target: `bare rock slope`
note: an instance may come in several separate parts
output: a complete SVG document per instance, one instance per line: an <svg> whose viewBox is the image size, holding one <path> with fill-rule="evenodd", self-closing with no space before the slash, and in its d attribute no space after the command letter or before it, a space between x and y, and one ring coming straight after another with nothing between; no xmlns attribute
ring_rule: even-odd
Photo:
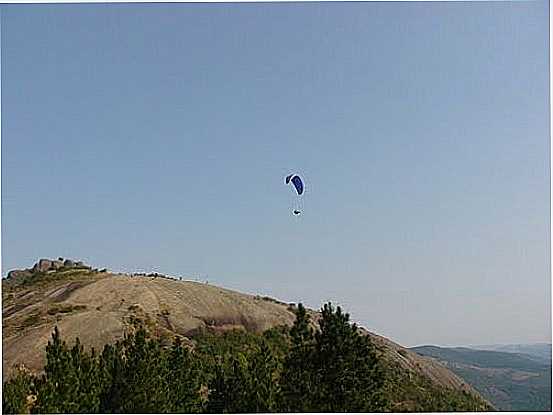
<svg viewBox="0 0 553 415"><path fill-rule="evenodd" d="M154 327L161 334L190 337L201 328L211 328L215 330L224 330L239 328L260 332L268 328L282 324L292 325L294 318L293 312L285 305L213 286L196 282L150 277L132 277L107 273L103 275L84 275L68 281L54 281L40 288L34 287L3 290L5 298L3 309L3 369L5 374L9 374L15 365L23 364L28 368L37 372L43 365L45 347L56 324L66 340L78 337L82 343L100 350L104 344L113 342L123 337L126 328L130 326L134 319L140 319Z"/></svg>

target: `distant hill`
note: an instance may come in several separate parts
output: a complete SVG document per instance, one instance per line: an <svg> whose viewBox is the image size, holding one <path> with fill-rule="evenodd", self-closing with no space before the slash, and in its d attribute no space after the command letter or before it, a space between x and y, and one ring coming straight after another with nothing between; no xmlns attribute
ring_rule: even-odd
<svg viewBox="0 0 553 415"><path fill-rule="evenodd" d="M36 374L43 367L45 347L56 324L63 337L71 341L77 336L85 346L101 350L104 345L121 339L126 331L139 319L156 336L169 341L176 336L188 343L194 342L194 337L202 331L221 332L235 329L258 333L279 325L291 326L295 320L294 305L263 296L248 295L203 283L183 281L157 274L139 275L117 274L104 270L99 271L75 261L67 265L44 260L31 269L10 272L9 277L2 280L3 311L3 365L4 381L10 376L16 366L23 365ZM374 342L387 369L385 374L389 380L388 393L396 411L461 408L465 410L488 410L493 408L474 389L458 376L435 360L421 356L383 337L362 329ZM316 326L320 314L310 309L311 318Z"/></svg>
<svg viewBox="0 0 553 415"><path fill-rule="evenodd" d="M552 358L552 345L549 343L536 343L532 344L503 344L495 345L473 346L468 346L472 349L485 350L489 350L501 352L518 353L528 355L543 362L551 364Z"/></svg>
<svg viewBox="0 0 553 415"><path fill-rule="evenodd" d="M409 349L423 356L431 357L444 364L454 372L468 382L497 408L506 411L551 411L551 364L535 356L529 354L487 350L479 350L461 347L448 348L433 346L421 346ZM521 350L515 348L511 350Z"/></svg>

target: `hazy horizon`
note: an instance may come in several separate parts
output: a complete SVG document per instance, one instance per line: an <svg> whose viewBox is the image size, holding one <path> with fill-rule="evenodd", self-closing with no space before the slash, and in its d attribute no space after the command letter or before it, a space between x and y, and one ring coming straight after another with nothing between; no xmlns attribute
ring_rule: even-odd
<svg viewBox="0 0 553 415"><path fill-rule="evenodd" d="M442 345L551 343L550 227L549 6L545 1L522 2L150 4L0 5L2 80L2 276L12 269L29 267L40 258L73 258L116 271L154 271L197 278L240 291L261 294L318 308L327 300L342 306L361 326L407 346L427 344ZM302 216L291 215L293 196L283 179L290 172L300 172L306 183Z"/></svg>

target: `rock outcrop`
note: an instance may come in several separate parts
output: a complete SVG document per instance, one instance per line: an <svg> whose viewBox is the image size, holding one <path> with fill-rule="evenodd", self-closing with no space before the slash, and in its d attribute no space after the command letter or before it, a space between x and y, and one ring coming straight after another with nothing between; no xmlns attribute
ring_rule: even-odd
<svg viewBox="0 0 553 415"><path fill-rule="evenodd" d="M90 269L91 267L86 265L81 261L75 261L68 259L64 261L61 257L56 260L45 259L41 259L30 268L21 270L12 270L8 272L7 277L8 280L15 281L23 279L31 276L36 273L42 273L50 271L58 270L66 268L85 268Z"/></svg>
<svg viewBox="0 0 553 415"><path fill-rule="evenodd" d="M51 263L51 268L55 269L59 269L63 267L64 265L62 261L58 260L53 260Z"/></svg>
<svg viewBox="0 0 553 415"><path fill-rule="evenodd" d="M13 270L9 272L8 273L7 278L11 280L24 278L32 275L32 271L28 270Z"/></svg>
<svg viewBox="0 0 553 415"><path fill-rule="evenodd" d="M48 270L52 267L52 263L53 261L46 259L41 259L33 266L32 271L35 272L44 272Z"/></svg>

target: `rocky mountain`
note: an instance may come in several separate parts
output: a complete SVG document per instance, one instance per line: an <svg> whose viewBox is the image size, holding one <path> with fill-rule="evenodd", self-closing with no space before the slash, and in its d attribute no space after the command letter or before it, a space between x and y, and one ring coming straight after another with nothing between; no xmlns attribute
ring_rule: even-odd
<svg viewBox="0 0 553 415"><path fill-rule="evenodd" d="M45 349L54 327L58 327L64 338L72 341L77 336L85 346L100 350L107 343L116 342L137 321L144 323L153 334L170 342L176 335L186 342L192 342L196 333L207 330L217 332L238 329L259 333L269 328L281 325L291 326L295 318L295 304L282 302L271 298L244 294L204 283L185 281L157 274L140 275L118 274L92 268L77 261L60 261L41 260L30 269L10 272L7 278L2 281L3 311L3 372L5 381L13 372L15 367L23 365L33 372L39 372L43 366ZM417 354L383 337L363 329L365 333L373 339L396 382L392 391L398 410L409 410L417 407L417 400L429 399L426 394L447 394L469 400L474 404L471 408L482 410L492 408L464 380L434 359ZM310 310L315 325L320 314Z"/></svg>

